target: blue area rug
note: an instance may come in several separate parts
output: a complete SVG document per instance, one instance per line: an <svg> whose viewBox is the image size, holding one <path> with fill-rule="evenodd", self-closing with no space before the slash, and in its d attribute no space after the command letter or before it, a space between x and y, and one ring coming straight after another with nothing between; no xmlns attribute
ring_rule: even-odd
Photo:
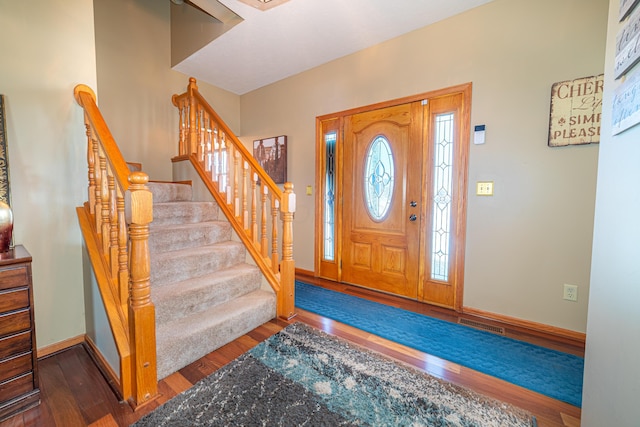
<svg viewBox="0 0 640 427"><path fill-rule="evenodd" d="M584 359L577 356L437 319L405 310L392 307L296 281L296 307L324 316L418 350L487 374L578 407L581 406Z"/></svg>

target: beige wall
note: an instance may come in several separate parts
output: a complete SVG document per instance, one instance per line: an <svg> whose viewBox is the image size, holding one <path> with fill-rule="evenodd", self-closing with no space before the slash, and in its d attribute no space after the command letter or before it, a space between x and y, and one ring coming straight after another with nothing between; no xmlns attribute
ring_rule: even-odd
<svg viewBox="0 0 640 427"><path fill-rule="evenodd" d="M86 143L82 112L73 99L73 87L79 83L95 86L96 78L93 19L93 7L89 0L38 0L22 1L0 0L0 51L3 59L0 69L0 90L6 97L11 190L15 222L14 243L25 245L32 255L37 343L39 348L85 333L82 276L82 245L75 207L80 205L86 196Z"/></svg>
<svg viewBox="0 0 640 427"><path fill-rule="evenodd" d="M171 179L171 157L177 153L177 120L170 95L184 91L189 77L170 69L169 1L129 0L96 0L95 5L85 0L31 0L27 2L0 0L0 50L5 58L0 69L0 92L6 95L7 121L12 198L15 219L14 242L25 245L32 254L38 348L44 347L85 333L85 308L83 290L82 240L75 211L86 199L86 144L82 112L73 99L73 87L79 83L87 84L97 92L100 107L127 160L143 162L152 179L162 180ZM199 84L202 92L233 129L239 129L239 97L206 84ZM102 317L87 305L87 318ZM98 16L94 26L94 6Z"/></svg>
<svg viewBox="0 0 640 427"><path fill-rule="evenodd" d="M171 70L170 2L154 0L94 0L95 14L97 69L98 86L97 91L100 108L127 161L142 163L151 180L170 180L172 176L171 158L178 153L178 121L177 110L171 103L171 96L186 91L189 76ZM239 96L199 81L199 89L214 108L233 130L239 131L240 100Z"/></svg>
<svg viewBox="0 0 640 427"><path fill-rule="evenodd" d="M299 194L294 233L294 248L297 267L313 271L314 197L304 196L305 186L314 184L314 137L316 116L468 82L473 82L472 125L487 124L487 144L482 146L471 146L469 177L467 239L464 306L583 332L586 326L598 145L547 148L550 89L553 82L602 74L606 31L607 0L545 0L534 2L523 0L497 0L465 13L241 96L242 141L249 145L254 138L288 134L289 177ZM475 181L490 180L495 182L495 197L481 198L474 195ZM579 285L579 301L575 303L562 300L563 283Z"/></svg>
<svg viewBox="0 0 640 427"><path fill-rule="evenodd" d="M256 136L289 135L289 172L299 194L295 236L298 267L313 269L313 197L303 196L304 186L314 184L313 158L315 116L469 81L474 83L472 124L487 124L487 145L471 147L470 180L495 180L496 197L481 200L470 193L465 305L580 331L585 329L597 146L551 149L546 147L550 85L554 82L603 72L605 0L573 0L533 2L498 0L446 21L301 74L241 97L201 83L204 95L234 130L239 130L242 110L242 138L249 143ZM27 2L0 0L0 47L6 60L0 71L1 90L7 97L7 121L16 243L25 245L33 255L38 347L42 347L84 333L81 239L74 208L86 200L85 145L82 116L71 95L74 85L81 82L98 89L99 103L128 160L143 162L153 179L171 179L170 157L177 152L175 115L169 96L185 89L187 76L169 70L169 2L117 0L122 8L113 7L113 1L95 0L100 12L96 25L98 48L94 47L94 27L92 3L81 0L34 0ZM561 301L561 285L566 282L581 285L578 304Z"/></svg>
<svg viewBox="0 0 640 427"><path fill-rule="evenodd" d="M613 75L616 37L623 25L618 22L619 0L613 0L610 5L605 72L605 89L603 107L603 135L599 156L591 280L585 364L582 422L583 427L617 426L628 427L638 426L638 390L640 383L640 312L637 305L640 300L640 225L640 200L638 189L640 185L640 126L636 126L616 136L611 136L612 100L614 91L620 86L622 80L614 80ZM640 70L638 65L628 73L626 77L637 76Z"/></svg>
<svg viewBox="0 0 640 427"><path fill-rule="evenodd" d="M97 95L100 108L114 137L127 161L140 162L151 180L173 180L171 159L178 152L178 119L177 110L171 102L172 95L185 92L189 76L170 70L171 48L170 2L153 0L94 0L95 13L97 70ZM86 300L86 330L115 372L119 367L116 349L92 275L86 270L85 284ZM232 129L239 129L239 96L230 93L204 83L198 83L200 90Z"/></svg>

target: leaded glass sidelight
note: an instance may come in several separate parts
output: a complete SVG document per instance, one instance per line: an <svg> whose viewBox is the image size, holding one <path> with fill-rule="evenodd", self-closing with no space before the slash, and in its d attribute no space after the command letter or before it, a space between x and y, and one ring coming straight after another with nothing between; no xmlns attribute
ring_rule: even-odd
<svg viewBox="0 0 640 427"><path fill-rule="evenodd" d="M324 207L323 230L324 245L323 248L323 259L327 261L335 261L335 212L336 208L335 204L336 184L336 156L335 158L336 150L337 133L333 131L324 134L325 150L324 193L323 198Z"/></svg>
<svg viewBox="0 0 640 427"><path fill-rule="evenodd" d="M365 192L364 192L366 204L369 214L375 221L381 221L387 214L391 205L394 186L394 160L392 151L388 140L383 135L377 135L371 143L365 156L366 160L364 171Z"/></svg>
<svg viewBox="0 0 640 427"><path fill-rule="evenodd" d="M431 280L448 281L449 275L452 205L453 179L453 160L454 148L453 141L454 113L438 114L435 120L434 151L433 200L433 212L431 261Z"/></svg>

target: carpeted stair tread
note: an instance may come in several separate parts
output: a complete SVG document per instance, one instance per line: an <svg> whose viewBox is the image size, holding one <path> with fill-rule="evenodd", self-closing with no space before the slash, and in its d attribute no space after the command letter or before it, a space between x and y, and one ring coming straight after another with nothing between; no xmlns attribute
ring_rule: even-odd
<svg viewBox="0 0 640 427"><path fill-rule="evenodd" d="M161 379L244 334L275 317L276 301L275 293L262 290L257 290L231 301L162 325L158 325L156 332L157 342L157 355L158 379Z"/></svg>
<svg viewBox="0 0 640 427"><path fill-rule="evenodd" d="M212 306L225 303L233 299L254 291L260 288L261 280L261 274L257 267L249 264L238 264L238 265L203 276L189 279L167 286L152 287L152 298L154 302L156 311L156 323L160 325L174 320L181 316L188 316Z"/></svg>
<svg viewBox="0 0 640 427"><path fill-rule="evenodd" d="M156 182L150 181L147 186L153 195L153 202L156 203L183 201L192 201L192 189L191 185L182 183Z"/></svg>
<svg viewBox="0 0 640 427"><path fill-rule="evenodd" d="M226 241L216 244L154 254L151 258L151 286L159 286L213 273L219 270L245 262L245 248L240 242Z"/></svg>
<svg viewBox="0 0 640 427"><path fill-rule="evenodd" d="M191 202L184 201L182 202L162 202L153 204L153 224L157 225L176 224L204 222L209 221L213 221L218 219L218 205L214 202Z"/></svg>
<svg viewBox="0 0 640 427"><path fill-rule="evenodd" d="M171 251L198 246L209 245L225 241L230 240L231 236L231 227L228 222L220 221L207 221L196 223L159 225L152 223L149 229L150 233L149 240L149 249L151 254Z"/></svg>

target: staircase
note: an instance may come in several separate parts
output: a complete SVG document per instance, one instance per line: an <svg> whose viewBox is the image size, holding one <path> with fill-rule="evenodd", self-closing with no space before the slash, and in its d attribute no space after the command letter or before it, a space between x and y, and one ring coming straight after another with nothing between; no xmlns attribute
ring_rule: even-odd
<svg viewBox="0 0 640 427"><path fill-rule="evenodd" d="M151 284L151 294L156 310L156 338L158 379L163 378L275 317L276 313L276 297L274 291L261 289L262 276L258 268L246 262L246 249L241 243L231 240L232 229L228 221L219 221L219 206L214 202L193 202L191 185L171 183L151 183L147 185L153 194L153 220L149 228L149 241Z"/></svg>
<svg viewBox="0 0 640 427"><path fill-rule="evenodd" d="M195 193L188 184L150 183L146 173L126 162L97 105L95 92L81 83L74 88L74 97L84 112L87 149L87 200L76 209L89 260L110 330L96 338L89 346L118 395L136 410L158 399L158 381L274 317L290 319L295 315L293 240L293 226L296 198L292 182L286 182L281 190L199 92L194 78L190 78L186 92L171 96L178 113L178 155L171 159L176 180L194 182ZM105 348L110 351L111 338L119 359L114 363L102 354ZM193 199L216 201L198 202Z"/></svg>

